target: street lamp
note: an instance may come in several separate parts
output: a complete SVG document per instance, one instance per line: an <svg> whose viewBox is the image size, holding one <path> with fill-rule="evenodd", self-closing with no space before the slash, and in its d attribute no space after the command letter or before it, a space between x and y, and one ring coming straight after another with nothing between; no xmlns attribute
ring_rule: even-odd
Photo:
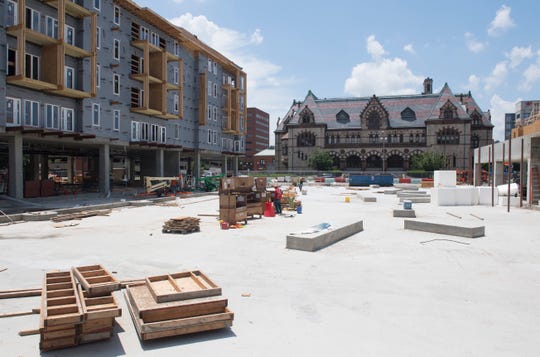
<svg viewBox="0 0 540 357"><path fill-rule="evenodd" d="M385 136L385 132L383 131L381 131L381 136L380 138L382 142L382 155L381 153L382 165L383 173L386 172L385 157L385 145L387 137Z"/></svg>

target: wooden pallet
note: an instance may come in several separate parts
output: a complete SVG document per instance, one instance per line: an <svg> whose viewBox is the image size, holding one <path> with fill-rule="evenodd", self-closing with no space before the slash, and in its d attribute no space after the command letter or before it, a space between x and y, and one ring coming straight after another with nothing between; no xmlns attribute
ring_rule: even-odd
<svg viewBox="0 0 540 357"><path fill-rule="evenodd" d="M171 319L149 323L145 323L138 315L127 293L124 293L127 305L135 327L140 339L143 341L166 337L175 336L230 327L231 327L235 315L228 309L220 313L210 314L187 318Z"/></svg>
<svg viewBox="0 0 540 357"><path fill-rule="evenodd" d="M214 296L185 300L166 302L160 303L156 302L147 285L139 285L137 286L130 286L126 287L126 301L128 299L137 317L141 319L146 323L161 321L169 319L176 319L224 312L228 304L228 300L221 296Z"/></svg>
<svg viewBox="0 0 540 357"><path fill-rule="evenodd" d="M120 290L120 282L115 279L111 274L100 265L93 265L89 266L75 267L72 270L77 279L81 284L89 297L101 296L105 296L116 290Z"/></svg>
<svg viewBox="0 0 540 357"><path fill-rule="evenodd" d="M112 294L106 296L96 297L89 297L79 284L78 291L84 316L84 322L80 325L78 340L79 343L89 343L108 339L112 337L115 319L117 317L121 316L121 311L116 300Z"/></svg>
<svg viewBox="0 0 540 357"><path fill-rule="evenodd" d="M106 216L110 214L112 210L110 209L105 209L107 210L102 210L84 211L75 213L65 214L61 214L56 216L50 219L54 222L59 222L71 220L79 220L83 218L91 217L96 216Z"/></svg>
<svg viewBox="0 0 540 357"><path fill-rule="evenodd" d="M42 291L40 318L40 349L43 351L74 346L77 344L77 327L83 320L83 315L80 300L77 291L74 277L71 271L66 271L62 272L51 272L45 274Z"/></svg>
<svg viewBox="0 0 540 357"><path fill-rule="evenodd" d="M169 220L165 222L162 228L162 233L179 233L184 234L188 233L197 232L201 230L199 225L200 219L193 217L177 217Z"/></svg>
<svg viewBox="0 0 540 357"><path fill-rule="evenodd" d="M197 270L150 277L146 278L146 283L150 291L154 298L158 303L163 302L191 299L195 298L221 295L221 288L218 286L203 273Z"/></svg>

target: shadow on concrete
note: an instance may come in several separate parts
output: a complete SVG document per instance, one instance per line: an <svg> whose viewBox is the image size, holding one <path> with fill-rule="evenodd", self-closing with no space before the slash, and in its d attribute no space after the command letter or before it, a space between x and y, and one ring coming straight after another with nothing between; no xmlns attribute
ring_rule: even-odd
<svg viewBox="0 0 540 357"><path fill-rule="evenodd" d="M162 348L166 348L174 346L178 346L215 340L236 337L236 335L231 328L225 328L217 330L201 332L186 335L167 337L165 338L141 342L142 350L148 351L157 350Z"/></svg>

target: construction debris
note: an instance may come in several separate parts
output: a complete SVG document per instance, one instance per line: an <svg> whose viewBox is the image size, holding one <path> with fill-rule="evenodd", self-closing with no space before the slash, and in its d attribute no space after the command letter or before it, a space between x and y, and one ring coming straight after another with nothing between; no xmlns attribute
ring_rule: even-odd
<svg viewBox="0 0 540 357"><path fill-rule="evenodd" d="M90 266L86 266L73 268L73 272L81 284L87 292L89 297L102 296L109 294L113 291L120 290L120 282L115 279L111 274L100 265L92 265Z"/></svg>
<svg viewBox="0 0 540 357"><path fill-rule="evenodd" d="M42 288L34 288L30 289L24 289L12 290L0 291L0 299L16 298L23 297L40 296L42 292Z"/></svg>
<svg viewBox="0 0 540 357"><path fill-rule="evenodd" d="M201 231L199 225L200 219L193 217L177 217L169 220L164 223L162 230L163 233L175 233L184 234Z"/></svg>
<svg viewBox="0 0 540 357"><path fill-rule="evenodd" d="M110 209L107 209L103 210L98 210L84 211L76 213L65 214L61 214L51 218L52 221L57 222L67 221L72 220L76 220L89 217L96 216L106 216L110 214L112 210Z"/></svg>
<svg viewBox="0 0 540 357"><path fill-rule="evenodd" d="M221 289L200 271L193 271L147 278L145 285L133 286L128 286L124 294L126 302L139 337L142 341L197 332L219 329L232 326L234 315L227 307L228 299L221 297Z"/></svg>

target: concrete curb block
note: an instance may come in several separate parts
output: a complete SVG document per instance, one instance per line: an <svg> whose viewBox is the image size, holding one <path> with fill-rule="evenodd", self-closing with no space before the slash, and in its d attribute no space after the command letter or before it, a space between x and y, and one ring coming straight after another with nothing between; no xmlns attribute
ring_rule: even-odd
<svg viewBox="0 0 540 357"><path fill-rule="evenodd" d="M433 233L457 236L469 238L473 238L482 237L485 235L485 226L477 225L460 226L443 224L441 223L413 220L404 220L404 227L405 229L421 231Z"/></svg>
<svg viewBox="0 0 540 357"><path fill-rule="evenodd" d="M431 198L430 196L424 197L414 196L411 196L407 197L400 197L399 202L403 202L404 200L408 200L412 202L413 203L429 203L431 202Z"/></svg>
<svg viewBox="0 0 540 357"><path fill-rule="evenodd" d="M394 209L393 212L393 217L401 217L412 218L416 218L415 211L411 209Z"/></svg>
<svg viewBox="0 0 540 357"><path fill-rule="evenodd" d="M36 212L23 213L21 218L25 221L47 221L58 214L58 212L56 211L38 211Z"/></svg>
<svg viewBox="0 0 540 357"><path fill-rule="evenodd" d="M286 248L306 251L310 251L312 252L328 246L359 232L363 231L363 221L360 221L330 230L324 230L318 233L312 234L294 234L294 233L287 235Z"/></svg>

